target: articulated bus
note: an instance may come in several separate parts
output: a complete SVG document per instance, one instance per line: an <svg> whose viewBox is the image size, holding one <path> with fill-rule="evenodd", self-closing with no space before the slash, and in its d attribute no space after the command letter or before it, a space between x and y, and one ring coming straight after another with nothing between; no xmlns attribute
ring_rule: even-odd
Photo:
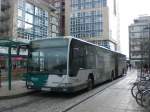
<svg viewBox="0 0 150 112"><path fill-rule="evenodd" d="M26 83L27 88L43 90L44 91L67 92L74 92L78 91L82 89L91 89L96 85L103 82L108 80L112 80L124 74L126 70L126 56L120 53L115 52L100 46L72 37L64 37L62 38L50 38L41 40L37 40L31 41L29 54L28 65L28 71L25 75Z"/></svg>

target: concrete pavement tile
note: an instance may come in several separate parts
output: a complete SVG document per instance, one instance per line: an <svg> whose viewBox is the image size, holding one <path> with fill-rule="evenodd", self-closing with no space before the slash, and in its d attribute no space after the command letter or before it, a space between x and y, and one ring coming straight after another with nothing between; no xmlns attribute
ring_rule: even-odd
<svg viewBox="0 0 150 112"><path fill-rule="evenodd" d="M120 109L116 108L118 109L114 109L114 112L126 112L126 109Z"/></svg>
<svg viewBox="0 0 150 112"><path fill-rule="evenodd" d="M114 85L102 93L99 94L95 96L95 97L92 101L91 105L90 106L95 103L97 106L97 108L92 108L95 109L90 111L92 112L96 110L98 111L96 112L103 111L101 112L109 111L109 112L113 110L114 112L118 111L119 112L136 112L140 111L141 107L137 104L134 98L132 98L131 93L129 88L131 85L130 86L131 81L127 81L132 79L130 79L126 79L120 82L115 85ZM99 108L98 106L97 104L99 104ZM88 107L87 104L86 107ZM133 78L133 76L131 77ZM131 80L133 81L135 80ZM91 103L91 100L90 101ZM100 103L101 102L103 103Z"/></svg>
<svg viewBox="0 0 150 112"><path fill-rule="evenodd" d="M142 107L135 103L129 103L127 107L127 109L132 110L138 110L142 109Z"/></svg>
<svg viewBox="0 0 150 112"><path fill-rule="evenodd" d="M10 91L8 89L8 84L6 82L2 82L2 86L0 88L0 99L2 100L3 99L7 99L19 97L24 96L31 93L35 93L33 92L35 91L27 89L25 86L25 82L23 81L19 81L21 80L17 81L12 81L12 87Z"/></svg>
<svg viewBox="0 0 150 112"><path fill-rule="evenodd" d="M112 108L74 108L69 111L70 112L114 112L114 109ZM119 112L119 111L118 110L118 112Z"/></svg>
<svg viewBox="0 0 150 112"><path fill-rule="evenodd" d="M127 109L128 105L126 104L121 104L121 103L117 105L116 108L117 109L122 109L120 110L124 109L123 110Z"/></svg>
<svg viewBox="0 0 150 112"><path fill-rule="evenodd" d="M137 112L149 112L149 111L142 109L144 110L140 110Z"/></svg>
<svg viewBox="0 0 150 112"><path fill-rule="evenodd" d="M128 110L128 109L124 112L138 112L138 110Z"/></svg>
<svg viewBox="0 0 150 112"><path fill-rule="evenodd" d="M73 109L69 110L69 112L95 112L90 108L71 108Z"/></svg>
<svg viewBox="0 0 150 112"><path fill-rule="evenodd" d="M100 109L97 109L93 112L114 112L114 108L99 108ZM92 111L91 110L91 112L92 112Z"/></svg>

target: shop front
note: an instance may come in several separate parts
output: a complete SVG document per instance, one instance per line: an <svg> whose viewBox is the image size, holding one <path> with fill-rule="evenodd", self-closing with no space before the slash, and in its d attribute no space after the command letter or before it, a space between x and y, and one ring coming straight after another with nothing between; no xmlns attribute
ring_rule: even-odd
<svg viewBox="0 0 150 112"><path fill-rule="evenodd" d="M27 57L25 56L17 56L13 55L11 59L12 63L12 79L17 80L15 79L20 79L23 73L25 73L27 69ZM7 56L1 54L0 57L0 64L1 74L2 80L7 80L8 76L8 61Z"/></svg>
<svg viewBox="0 0 150 112"><path fill-rule="evenodd" d="M17 79L21 78L21 74L22 74L27 71L26 67L27 68L26 64L28 59L27 59L29 52L28 54L29 44L27 43L25 43L17 41L9 40L8 38L10 37L0 37L0 73L1 71L0 76L0 85L3 80L7 80L8 82L8 89L11 90L12 88L12 84L11 84L13 79Z"/></svg>

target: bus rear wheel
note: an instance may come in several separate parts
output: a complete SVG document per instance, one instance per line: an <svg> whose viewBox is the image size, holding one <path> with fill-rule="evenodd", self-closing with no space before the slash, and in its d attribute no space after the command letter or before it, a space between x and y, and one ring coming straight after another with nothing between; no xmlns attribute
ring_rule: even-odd
<svg viewBox="0 0 150 112"><path fill-rule="evenodd" d="M111 80L112 82L115 78L114 75L114 71L112 71L111 74Z"/></svg>
<svg viewBox="0 0 150 112"><path fill-rule="evenodd" d="M125 69L122 69L122 77L125 73L126 75L126 73Z"/></svg>
<svg viewBox="0 0 150 112"><path fill-rule="evenodd" d="M87 89L88 91L93 89L94 85L94 83L92 82L94 82L92 78L90 77L88 78Z"/></svg>

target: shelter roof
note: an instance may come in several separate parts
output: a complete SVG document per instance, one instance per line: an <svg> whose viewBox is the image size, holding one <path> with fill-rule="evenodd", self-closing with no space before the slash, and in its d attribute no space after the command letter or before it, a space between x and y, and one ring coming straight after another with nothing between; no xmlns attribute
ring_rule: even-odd
<svg viewBox="0 0 150 112"><path fill-rule="evenodd" d="M7 47L13 47L24 46L28 46L30 44L27 43L15 41L8 39L4 39L0 37L0 46Z"/></svg>

